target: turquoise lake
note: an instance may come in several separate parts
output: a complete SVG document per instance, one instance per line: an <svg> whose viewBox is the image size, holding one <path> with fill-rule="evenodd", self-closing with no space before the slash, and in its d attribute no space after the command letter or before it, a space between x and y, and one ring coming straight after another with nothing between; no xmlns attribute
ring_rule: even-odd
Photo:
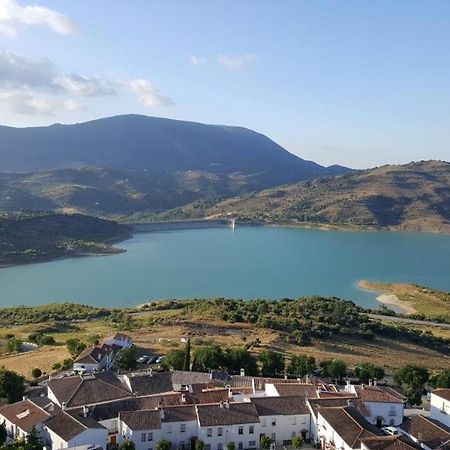
<svg viewBox="0 0 450 450"><path fill-rule="evenodd" d="M238 227L233 231L229 228L218 228L162 231L140 234L118 245L128 252L111 256L73 258L0 269L0 300L2 306L39 304L51 302L69 301L106 306L129 306L160 298L225 297L240 298L276 298L310 295L336 296L352 300L363 306L377 307L376 294L359 289L356 284L359 279L398 282L412 282L450 291L450 236L420 233L324 231L312 229L273 227Z"/></svg>

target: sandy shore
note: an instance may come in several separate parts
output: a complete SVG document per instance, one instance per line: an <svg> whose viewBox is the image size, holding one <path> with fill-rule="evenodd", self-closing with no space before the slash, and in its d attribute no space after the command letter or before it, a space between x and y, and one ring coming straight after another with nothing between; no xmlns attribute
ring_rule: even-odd
<svg viewBox="0 0 450 450"><path fill-rule="evenodd" d="M358 281L358 286L364 289L374 291L380 293L376 298L378 302L388 307L398 313L407 315L416 313L415 309L412 305L407 302L400 300L397 295L387 292L383 291L383 285L381 284L371 282L364 280Z"/></svg>

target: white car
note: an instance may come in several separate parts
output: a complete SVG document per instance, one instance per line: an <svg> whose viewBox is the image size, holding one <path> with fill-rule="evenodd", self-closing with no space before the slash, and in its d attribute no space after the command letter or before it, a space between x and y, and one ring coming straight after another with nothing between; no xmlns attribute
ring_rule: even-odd
<svg viewBox="0 0 450 450"><path fill-rule="evenodd" d="M161 356L156 359L156 363L159 364L162 362L165 357L166 356Z"/></svg>

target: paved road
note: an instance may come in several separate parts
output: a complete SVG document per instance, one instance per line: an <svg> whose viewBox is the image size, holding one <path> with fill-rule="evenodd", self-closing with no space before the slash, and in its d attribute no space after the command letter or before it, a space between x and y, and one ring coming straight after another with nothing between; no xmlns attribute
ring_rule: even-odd
<svg viewBox="0 0 450 450"><path fill-rule="evenodd" d="M441 323L422 320L404 318L402 317L389 316L374 314L367 314L370 318L388 321L406 323L414 324L419 325L433 326L450 329L450 323Z"/></svg>

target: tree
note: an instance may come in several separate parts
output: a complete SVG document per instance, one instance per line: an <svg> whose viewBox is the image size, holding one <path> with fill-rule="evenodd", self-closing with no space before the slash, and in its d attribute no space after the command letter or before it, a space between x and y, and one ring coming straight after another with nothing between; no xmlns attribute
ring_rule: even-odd
<svg viewBox="0 0 450 450"><path fill-rule="evenodd" d="M205 446L204 442L201 440L197 439L195 442L195 450L204 450L204 446Z"/></svg>
<svg viewBox="0 0 450 450"><path fill-rule="evenodd" d="M380 380L385 377L385 372L383 368L379 366L374 365L370 363L362 363L355 367L355 372L360 381L367 384L371 380Z"/></svg>
<svg viewBox="0 0 450 450"><path fill-rule="evenodd" d="M450 369L445 370L438 373L433 375L430 379L430 385L434 388L450 388Z"/></svg>
<svg viewBox="0 0 450 450"><path fill-rule="evenodd" d="M66 340L66 344L67 348L72 357L72 358L76 358L86 347L86 344L75 338L74 338Z"/></svg>
<svg viewBox="0 0 450 450"><path fill-rule="evenodd" d="M266 349L261 352L259 359L261 366L261 372L262 376L275 377L283 374L285 364L284 363L283 354L275 352L271 350Z"/></svg>
<svg viewBox="0 0 450 450"><path fill-rule="evenodd" d="M25 395L25 390L24 377L20 376L15 372L0 368L0 398L6 398L9 403L13 403L18 401Z"/></svg>
<svg viewBox="0 0 450 450"><path fill-rule="evenodd" d="M190 371L190 365L191 367L190 360L191 346L190 342L190 338L188 338L185 346L184 357L183 366L183 370L186 371Z"/></svg>
<svg viewBox="0 0 450 450"><path fill-rule="evenodd" d="M119 447L120 450L135 450L135 446L134 442L128 439L125 439Z"/></svg>
<svg viewBox="0 0 450 450"><path fill-rule="evenodd" d="M26 439L26 450L42 450L43 448L39 435L34 425L28 433Z"/></svg>
<svg viewBox="0 0 450 450"><path fill-rule="evenodd" d="M302 448L304 444L304 440L301 437L295 436L292 439L292 447L296 449L300 449Z"/></svg>
<svg viewBox="0 0 450 450"><path fill-rule="evenodd" d="M260 447L265 450L271 449L270 448L271 446L273 441L272 440L269 436L263 435L260 440Z"/></svg>
<svg viewBox="0 0 450 450"><path fill-rule="evenodd" d="M161 439L156 445L156 450L170 450L172 445L171 442L165 439Z"/></svg>
<svg viewBox="0 0 450 450"><path fill-rule="evenodd" d="M345 362L341 360L324 360L320 362L320 366L322 371L323 376L328 377L334 379L340 379L346 376L347 372L347 366Z"/></svg>
<svg viewBox="0 0 450 450"><path fill-rule="evenodd" d="M32 377L35 379L37 379L41 377L42 376L42 372L41 369L37 368L33 368L31 372Z"/></svg>
<svg viewBox="0 0 450 450"><path fill-rule="evenodd" d="M22 342L20 339L13 337L12 337L8 339L7 343L8 351L11 352L21 352Z"/></svg>
<svg viewBox="0 0 450 450"><path fill-rule="evenodd" d="M206 372L207 371L220 368L222 364L223 360L223 355L222 348L217 345L211 345L197 348L194 353L193 370Z"/></svg>
<svg viewBox="0 0 450 450"><path fill-rule="evenodd" d="M236 446L234 442L228 442L226 445L226 449L229 450L235 450L236 448Z"/></svg>
<svg viewBox="0 0 450 450"><path fill-rule="evenodd" d="M136 351L134 347L129 348L125 348L118 351L114 359L114 364L118 367L125 370L130 370L136 368L137 364L136 359Z"/></svg>
<svg viewBox="0 0 450 450"><path fill-rule="evenodd" d="M407 402L411 405L417 405L421 404L421 399L425 383L429 380L429 371L425 367L414 364L407 364L395 372L394 378L395 382L404 388Z"/></svg>
<svg viewBox="0 0 450 450"><path fill-rule="evenodd" d="M60 362L56 362L51 366L52 370L56 371L60 371L62 367L62 364Z"/></svg>
<svg viewBox="0 0 450 450"><path fill-rule="evenodd" d="M246 375L255 376L258 374L257 364L257 360L249 351L249 350L243 347L232 347L226 349L223 362L228 371L235 373L239 373L240 369L244 369Z"/></svg>
<svg viewBox="0 0 450 450"><path fill-rule="evenodd" d="M4 422L0 423L0 446L1 446L6 442L7 436L7 430Z"/></svg>
<svg viewBox="0 0 450 450"><path fill-rule="evenodd" d="M181 349L171 349L166 355L161 364L162 367L166 370L184 370L185 354L185 350Z"/></svg>
<svg viewBox="0 0 450 450"><path fill-rule="evenodd" d="M293 355L291 358L290 363L287 369L289 375L295 377L302 378L311 373L317 368L315 358L312 356L308 356L304 354L297 355Z"/></svg>

